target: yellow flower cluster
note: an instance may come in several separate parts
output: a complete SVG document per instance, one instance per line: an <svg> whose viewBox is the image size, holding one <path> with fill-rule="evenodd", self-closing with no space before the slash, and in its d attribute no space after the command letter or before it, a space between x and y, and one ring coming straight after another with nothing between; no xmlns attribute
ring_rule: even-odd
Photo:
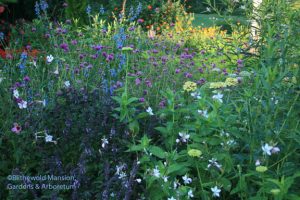
<svg viewBox="0 0 300 200"><path fill-rule="evenodd" d="M200 157L202 154L203 153L199 150L195 149L191 149L188 151L188 155L192 157Z"/></svg>
<svg viewBox="0 0 300 200"><path fill-rule="evenodd" d="M211 82L209 87L212 89L216 89L223 88L227 86L225 82L212 82L212 84Z"/></svg>
<svg viewBox="0 0 300 200"><path fill-rule="evenodd" d="M227 78L225 81L225 84L228 86L236 86L238 84L238 80L235 78L229 78L231 77Z"/></svg>
<svg viewBox="0 0 300 200"><path fill-rule="evenodd" d="M184 91L191 92L191 91L195 91L197 88L197 84L193 82L189 81L188 81L184 83L183 87Z"/></svg>
<svg viewBox="0 0 300 200"><path fill-rule="evenodd" d="M235 86L238 84L238 80L235 78L228 78L224 81L226 82L214 82L210 83L209 88L214 89L218 89L226 87Z"/></svg>

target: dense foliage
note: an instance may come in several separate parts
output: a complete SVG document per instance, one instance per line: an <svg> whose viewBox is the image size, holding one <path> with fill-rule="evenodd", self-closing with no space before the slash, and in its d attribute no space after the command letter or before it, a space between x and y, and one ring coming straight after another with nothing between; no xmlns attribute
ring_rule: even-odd
<svg viewBox="0 0 300 200"><path fill-rule="evenodd" d="M217 27L204 28L191 26L194 15L186 13L179 2L162 4L150 22L141 19L153 12L153 8L130 14L131 3L124 15L116 15L111 19L104 20L105 13L93 13L93 7L83 2L80 6L85 7L87 25L83 25L76 19L51 20L47 13L48 2L40 0L36 7L37 18L30 23L23 22L12 31L9 46L3 43L5 49L0 60L0 185L0 199L149 199L153 200L168 199L249 199L253 200L276 199L299 199L300 135L299 129L300 119L299 82L300 46L299 23L300 13L282 0L264 2L254 16L247 3L245 10L248 20L256 20L261 26L258 37L253 38L248 24L226 22L230 27L230 33ZM76 178L68 181L14 180L10 176L35 176L40 175L72 176ZM55 185L68 184L72 189L40 189L44 183ZM177 10L169 15L170 19L162 15L170 9ZM69 5L61 5L61 9L67 9L76 1L68 1ZM213 4L207 4L219 14L223 13ZM134 10L139 9L139 4L131 4ZM228 12L237 8L228 6ZM33 188L22 188L34 184Z"/></svg>

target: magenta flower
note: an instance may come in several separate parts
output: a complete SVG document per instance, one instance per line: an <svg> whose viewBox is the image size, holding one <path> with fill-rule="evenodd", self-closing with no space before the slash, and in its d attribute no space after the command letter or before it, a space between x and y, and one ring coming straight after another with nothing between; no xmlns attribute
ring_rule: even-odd
<svg viewBox="0 0 300 200"><path fill-rule="evenodd" d="M28 76L26 76L22 79L26 82L29 82L30 81L30 77Z"/></svg>
<svg viewBox="0 0 300 200"><path fill-rule="evenodd" d="M14 123L14 127L10 130L13 132L17 134L19 134L20 133L22 129L21 126L16 123Z"/></svg>
<svg viewBox="0 0 300 200"><path fill-rule="evenodd" d="M144 101L145 103L145 98L141 97L143 98L139 98L139 101L143 103Z"/></svg>

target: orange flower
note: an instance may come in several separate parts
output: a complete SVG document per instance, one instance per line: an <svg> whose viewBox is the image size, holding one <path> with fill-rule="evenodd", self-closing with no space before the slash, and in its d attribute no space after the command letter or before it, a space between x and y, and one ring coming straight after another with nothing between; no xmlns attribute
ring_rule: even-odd
<svg viewBox="0 0 300 200"><path fill-rule="evenodd" d="M149 4L147 8L150 10L152 10L152 6L150 5Z"/></svg>
<svg viewBox="0 0 300 200"><path fill-rule="evenodd" d="M159 31L160 29L160 27L157 27L156 30Z"/></svg>

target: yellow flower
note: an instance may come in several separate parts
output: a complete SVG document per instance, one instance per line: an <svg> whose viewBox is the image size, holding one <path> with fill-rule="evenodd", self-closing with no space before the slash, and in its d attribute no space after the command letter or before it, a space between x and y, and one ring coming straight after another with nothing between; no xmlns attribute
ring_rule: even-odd
<svg viewBox="0 0 300 200"><path fill-rule="evenodd" d="M200 157L202 154L203 153L199 150L195 149L191 149L188 151L188 155L192 157Z"/></svg>
<svg viewBox="0 0 300 200"><path fill-rule="evenodd" d="M257 172L259 172L263 173L267 171L269 169L265 166L257 166L256 169Z"/></svg>
<svg viewBox="0 0 300 200"><path fill-rule="evenodd" d="M238 84L238 80L235 78L229 78L231 77L227 78L225 81L225 84L228 86L236 86Z"/></svg>
<svg viewBox="0 0 300 200"><path fill-rule="evenodd" d="M188 81L184 83L183 88L184 90L188 92L193 91L195 91L197 88L197 84L193 82L189 81Z"/></svg>
<svg viewBox="0 0 300 200"><path fill-rule="evenodd" d="M216 89L223 88L227 86L228 85L224 83L226 82L214 82L210 83L210 86L208 86L212 89Z"/></svg>

